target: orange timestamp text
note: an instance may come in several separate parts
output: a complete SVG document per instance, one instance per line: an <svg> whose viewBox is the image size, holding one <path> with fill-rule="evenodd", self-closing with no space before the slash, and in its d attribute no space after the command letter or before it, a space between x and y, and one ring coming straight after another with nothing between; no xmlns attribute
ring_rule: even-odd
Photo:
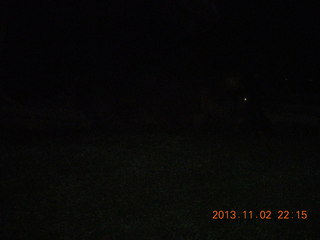
<svg viewBox="0 0 320 240"><path fill-rule="evenodd" d="M214 220L222 220L229 219L233 220L242 219L254 219L269 220L273 219L284 220L291 220L295 219L304 220L308 219L308 211L306 210L298 210L294 211L284 210L274 210L276 211L268 210L262 210L256 211L248 210L250 211L244 210L245 211L227 210L215 210L211 212L213 213L212 218Z"/></svg>

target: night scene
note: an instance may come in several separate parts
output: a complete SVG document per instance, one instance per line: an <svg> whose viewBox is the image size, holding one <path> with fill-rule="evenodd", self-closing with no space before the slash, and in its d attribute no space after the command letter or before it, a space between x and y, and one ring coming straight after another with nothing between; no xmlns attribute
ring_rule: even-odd
<svg viewBox="0 0 320 240"><path fill-rule="evenodd" d="M43 239L80 240L162 239L187 240L283 239L312 240L320 239L319 223L320 189L319 163L320 159L320 65L320 14L315 1L193 0L70 0L59 1L39 0L30 1L13 0L0 0L0 129L1 209L0 213L1 239L8 240Z"/></svg>

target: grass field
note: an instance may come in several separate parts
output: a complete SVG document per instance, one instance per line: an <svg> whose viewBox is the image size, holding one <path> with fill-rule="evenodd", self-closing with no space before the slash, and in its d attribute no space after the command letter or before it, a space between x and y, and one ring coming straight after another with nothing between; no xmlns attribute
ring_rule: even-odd
<svg viewBox="0 0 320 240"><path fill-rule="evenodd" d="M19 133L1 135L1 188L3 192L1 210L2 239L95 239L99 240L118 239L291 239L320 239L316 222L319 218L319 176L318 163L320 159L318 132L306 126L278 127L272 133L260 138L254 135L213 133L201 135L145 132L84 134L78 133L49 134ZM253 219L237 219L212 219L214 210L235 211L253 211L254 215ZM300 211L307 210L308 219L297 219L296 215L290 214L290 220L277 220L278 210ZM260 210L272 210L272 219L256 219Z"/></svg>

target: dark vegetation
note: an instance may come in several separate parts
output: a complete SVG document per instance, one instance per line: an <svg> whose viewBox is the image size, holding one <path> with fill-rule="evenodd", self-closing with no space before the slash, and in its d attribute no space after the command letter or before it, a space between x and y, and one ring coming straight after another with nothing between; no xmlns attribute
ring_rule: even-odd
<svg viewBox="0 0 320 240"><path fill-rule="evenodd" d="M306 126L275 125L273 134L260 138L253 135L211 132L206 134L172 133L140 131L132 132L102 132L91 135L79 132L47 133L23 132L7 135L1 135L1 159L2 217L3 239L49 238L58 239L232 239L316 239L318 232L316 225L318 200L318 184L319 178L317 169L319 158L318 135L313 128ZM256 220L212 220L212 210L272 210L274 214L279 210L308 210L308 220Z"/></svg>

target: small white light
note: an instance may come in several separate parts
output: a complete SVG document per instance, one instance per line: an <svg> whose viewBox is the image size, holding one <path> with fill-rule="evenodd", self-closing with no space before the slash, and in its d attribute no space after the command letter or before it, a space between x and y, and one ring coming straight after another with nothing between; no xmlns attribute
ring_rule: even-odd
<svg viewBox="0 0 320 240"><path fill-rule="evenodd" d="M245 96L244 101L247 101L247 98Z"/></svg>

